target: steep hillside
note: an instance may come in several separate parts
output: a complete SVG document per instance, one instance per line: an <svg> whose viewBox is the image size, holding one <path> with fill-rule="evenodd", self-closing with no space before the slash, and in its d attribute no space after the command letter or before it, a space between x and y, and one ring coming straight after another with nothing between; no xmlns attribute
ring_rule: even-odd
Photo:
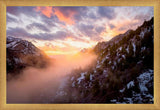
<svg viewBox="0 0 160 110"><path fill-rule="evenodd" d="M7 74L15 74L13 75L17 74L22 70L27 67L32 67L30 66L35 67L42 68L46 66L48 62L47 57L44 53L32 44L32 43L25 40L19 39L21 38L16 38L8 36L7 38L7 42L6 46L7 50Z"/></svg>
<svg viewBox="0 0 160 110"><path fill-rule="evenodd" d="M95 65L92 65L92 67L88 67L88 69L84 70L79 69L73 71L69 77L67 82L66 87L60 89L57 93L57 95L54 100L58 102L85 103L153 103L153 45L153 18L149 21L145 21L142 26L139 27L135 30L130 30L123 34L117 36L107 42L103 42L99 43L95 46L94 50L98 57Z"/></svg>

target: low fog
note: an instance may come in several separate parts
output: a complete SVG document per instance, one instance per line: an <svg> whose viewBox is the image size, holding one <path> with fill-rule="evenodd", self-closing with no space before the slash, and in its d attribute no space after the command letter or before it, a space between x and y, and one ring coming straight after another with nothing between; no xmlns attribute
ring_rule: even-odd
<svg viewBox="0 0 160 110"><path fill-rule="evenodd" d="M50 59L51 64L46 68L45 69L29 68L25 69L22 73L21 72L18 78L12 78L11 80L7 81L7 103L48 103L53 102L52 99L54 98L59 87L65 84L66 79L67 75L69 75L73 69L79 68L81 67L82 69L92 64L95 59L96 59L96 55L90 54L78 54L73 56L71 55L70 55L53 58Z"/></svg>

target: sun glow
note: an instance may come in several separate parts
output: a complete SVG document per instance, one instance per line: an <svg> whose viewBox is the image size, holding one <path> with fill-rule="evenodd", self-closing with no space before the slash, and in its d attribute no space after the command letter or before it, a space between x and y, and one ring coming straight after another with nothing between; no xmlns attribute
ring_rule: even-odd
<svg viewBox="0 0 160 110"><path fill-rule="evenodd" d="M48 42L43 44L43 47L41 42L41 46L39 45L40 47L39 48L45 52L48 56L57 55L62 55L75 54L81 51L81 49L86 48L92 48L95 44L96 46L96 42L91 41L89 42L85 42L76 40L71 37L67 37L65 40L61 41L59 41L59 40L48 43Z"/></svg>
<svg viewBox="0 0 160 110"><path fill-rule="evenodd" d="M93 41L88 42L86 41L79 41L74 39L70 37L68 37L68 39L67 37L65 41L62 42L66 43L71 46L77 48L91 48L94 44L95 46L95 42Z"/></svg>
<svg viewBox="0 0 160 110"><path fill-rule="evenodd" d="M76 54L78 52L76 51L67 51L69 52L65 51L44 51L48 56L57 55L67 55Z"/></svg>

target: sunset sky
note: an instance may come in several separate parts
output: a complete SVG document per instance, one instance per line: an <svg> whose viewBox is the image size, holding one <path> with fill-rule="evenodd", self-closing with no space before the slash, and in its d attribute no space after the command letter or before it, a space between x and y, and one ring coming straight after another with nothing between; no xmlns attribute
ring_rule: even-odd
<svg viewBox="0 0 160 110"><path fill-rule="evenodd" d="M144 20L149 20L153 15L153 7L7 7L7 36L11 36L27 40L31 42L39 48L45 51L46 54L51 55L70 54L75 53L79 51L84 48L90 48L97 44L97 42L102 41L107 41L117 35L125 32L129 29L135 29L142 24Z"/></svg>

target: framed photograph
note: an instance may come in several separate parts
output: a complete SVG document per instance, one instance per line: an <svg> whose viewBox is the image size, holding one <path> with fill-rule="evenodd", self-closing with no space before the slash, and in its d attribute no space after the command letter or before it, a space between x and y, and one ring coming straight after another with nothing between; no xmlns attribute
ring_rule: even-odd
<svg viewBox="0 0 160 110"><path fill-rule="evenodd" d="M81 0L77 1L71 0L63 0L59 1L53 0L0 0L0 109L8 110L9 109L21 110L26 109L70 109L79 110L120 109L151 109L160 110L160 97L159 93L160 89L160 56L159 58L160 50L160 29L160 1L156 0L137 0L133 1L125 0Z"/></svg>

